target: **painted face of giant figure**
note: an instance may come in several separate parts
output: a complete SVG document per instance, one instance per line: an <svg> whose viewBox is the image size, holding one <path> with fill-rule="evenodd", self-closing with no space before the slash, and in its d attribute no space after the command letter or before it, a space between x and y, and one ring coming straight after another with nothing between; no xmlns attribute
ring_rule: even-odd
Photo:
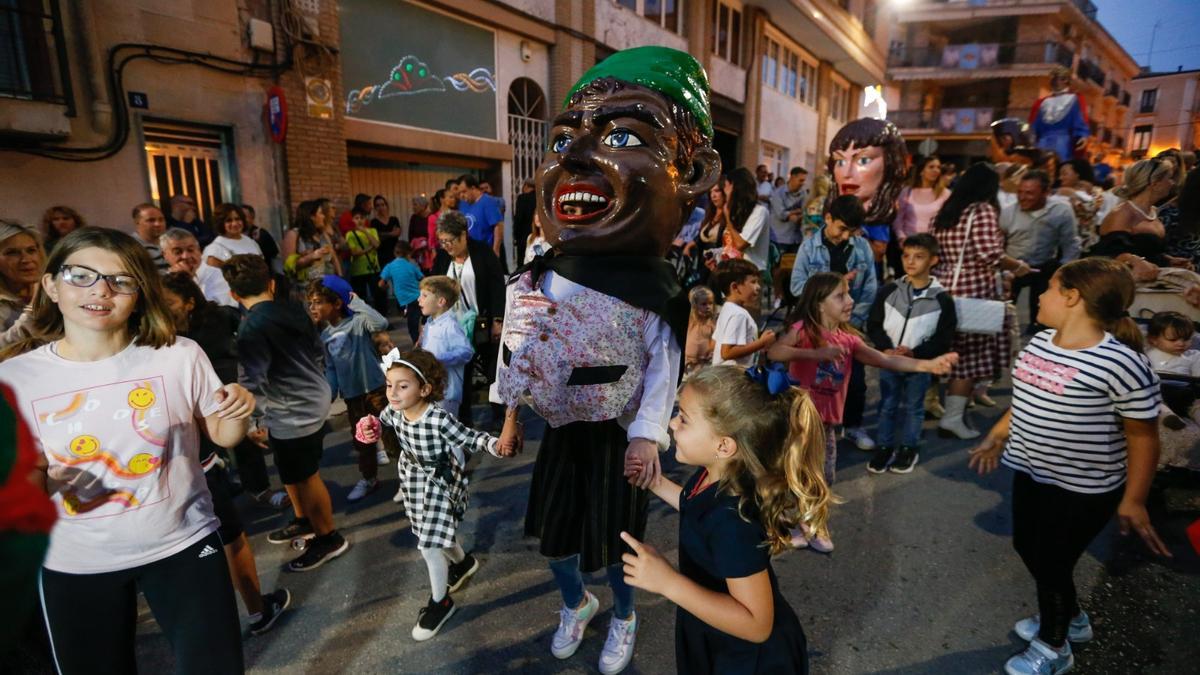
<svg viewBox="0 0 1200 675"><path fill-rule="evenodd" d="M547 239L560 253L570 255L665 255L696 200L716 183L720 172L720 158L711 147L711 124L708 117L707 82L699 65L687 54L659 47L643 47L619 52L589 71L574 88L565 109L552 123L548 151L536 175L539 215Z"/></svg>
<svg viewBox="0 0 1200 675"><path fill-rule="evenodd" d="M832 175L837 189L830 194L829 201L840 195L853 194L861 200L867 213L866 222L870 224L889 224L895 217L896 201L907 174L907 149L897 127L890 122L871 118L861 118L844 125L830 142L828 168Z"/></svg>

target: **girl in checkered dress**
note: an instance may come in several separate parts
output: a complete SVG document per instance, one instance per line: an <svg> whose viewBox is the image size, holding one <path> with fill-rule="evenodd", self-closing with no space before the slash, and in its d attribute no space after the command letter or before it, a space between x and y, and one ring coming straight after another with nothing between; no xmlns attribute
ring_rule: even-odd
<svg viewBox="0 0 1200 675"><path fill-rule="evenodd" d="M443 398L447 379L445 369L430 352L418 349L402 354L395 349L382 359L386 376L388 405L378 418L369 416L360 421L356 430L356 439L373 444L380 436L381 422L394 428L400 442L399 473L403 503L430 576L431 598L420 611L411 636L420 642L434 637L456 608L449 593L457 590L480 567L473 555L464 552L456 533L468 502L465 452L486 451L499 457L496 438L468 427L436 404Z"/></svg>

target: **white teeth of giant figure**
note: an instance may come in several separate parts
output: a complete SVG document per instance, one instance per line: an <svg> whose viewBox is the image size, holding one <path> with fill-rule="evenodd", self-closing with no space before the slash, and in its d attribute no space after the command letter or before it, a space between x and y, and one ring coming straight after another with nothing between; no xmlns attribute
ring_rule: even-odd
<svg viewBox="0 0 1200 675"><path fill-rule="evenodd" d="M558 200L559 207L566 215L580 216L590 211L595 211L608 205L608 199L600 195L588 192L577 191L561 195Z"/></svg>

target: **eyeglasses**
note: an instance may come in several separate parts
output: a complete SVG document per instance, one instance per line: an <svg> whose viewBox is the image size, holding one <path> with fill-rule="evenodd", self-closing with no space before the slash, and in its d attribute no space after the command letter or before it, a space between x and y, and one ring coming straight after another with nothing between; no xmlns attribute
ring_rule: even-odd
<svg viewBox="0 0 1200 675"><path fill-rule="evenodd" d="M64 265L59 268L59 273L63 281L70 285L81 288L88 288L96 284L99 280L103 279L113 293L125 295L133 295L139 292L139 284L133 276L124 274L102 274L95 270L81 265Z"/></svg>
<svg viewBox="0 0 1200 675"><path fill-rule="evenodd" d="M459 239L458 237L450 238L440 238L440 236L437 240L439 244L443 247L447 247L453 245L457 243Z"/></svg>

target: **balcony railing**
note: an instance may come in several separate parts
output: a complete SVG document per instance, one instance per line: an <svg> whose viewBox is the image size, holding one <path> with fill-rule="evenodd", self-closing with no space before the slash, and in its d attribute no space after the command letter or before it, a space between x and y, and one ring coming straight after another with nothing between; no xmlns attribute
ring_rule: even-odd
<svg viewBox="0 0 1200 675"><path fill-rule="evenodd" d="M1035 4L1036 0L933 0L933 2L940 4L945 4L968 5L972 7L983 6L1017 6L1025 4ZM1090 19L1095 20L1098 12L1097 7L1089 0L1072 0L1072 2L1084 15Z"/></svg>
<svg viewBox="0 0 1200 675"><path fill-rule="evenodd" d="M1080 59L1077 68L1077 73L1081 79L1089 80L1102 88L1106 81L1106 76L1103 70L1095 63L1087 59Z"/></svg>
<svg viewBox="0 0 1200 675"><path fill-rule="evenodd" d="M0 3L0 97L55 103L67 105L70 113L73 106L69 84L69 73L61 18L57 0L25 0L17 3Z"/></svg>
<svg viewBox="0 0 1200 675"><path fill-rule="evenodd" d="M974 43L939 46L909 47L901 45L893 49L889 55L888 64L889 68L914 67L927 67L968 70L1001 68L1016 64L1060 64L1070 68L1074 56L1073 52L1064 45L1054 42L1037 42L1033 43Z"/></svg>
<svg viewBox="0 0 1200 675"><path fill-rule="evenodd" d="M1029 109L1016 109L999 106L973 106L969 107L948 107L932 110L890 110L886 118L902 130L927 130L945 134L975 134L988 131L992 122L1005 117L1015 117L1022 120L1028 119Z"/></svg>

